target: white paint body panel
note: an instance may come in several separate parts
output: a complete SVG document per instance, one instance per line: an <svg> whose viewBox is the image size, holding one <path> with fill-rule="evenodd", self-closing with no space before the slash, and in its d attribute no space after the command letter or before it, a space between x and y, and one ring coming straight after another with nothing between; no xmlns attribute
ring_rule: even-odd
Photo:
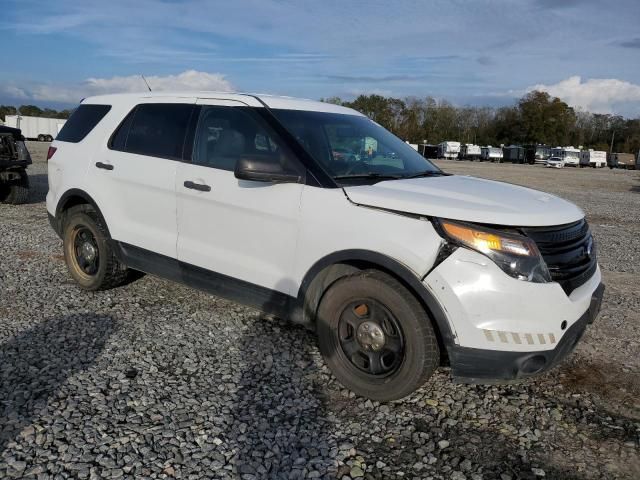
<svg viewBox="0 0 640 480"><path fill-rule="evenodd" d="M462 346L483 349L514 351L537 351L553 349L568 329L588 310L593 293L602 279L599 268L591 279L577 289L568 297L557 282L538 284L515 279L507 275L487 257L471 250L461 248L457 250L424 279L424 284L436 297L446 312L456 336L456 343ZM485 330L492 331L493 342L488 339ZM532 335L533 343L527 342L527 335ZM561 327L563 321L568 322L564 331Z"/></svg>
<svg viewBox="0 0 640 480"><path fill-rule="evenodd" d="M365 205L428 216L435 216L444 218L499 225L534 226L560 225L576 221L584 217L584 213L575 205L555 196L519 186L471 177L454 175L449 176L387 181L368 186L357 186L344 188L350 199L357 204Z"/></svg>

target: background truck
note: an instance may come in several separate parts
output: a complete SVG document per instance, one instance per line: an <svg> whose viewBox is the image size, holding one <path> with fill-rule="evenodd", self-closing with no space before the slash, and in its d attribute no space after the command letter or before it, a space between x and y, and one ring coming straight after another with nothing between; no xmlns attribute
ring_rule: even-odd
<svg viewBox="0 0 640 480"><path fill-rule="evenodd" d="M517 145L510 145L512 146L507 146L503 148L503 160L507 162L516 163L522 164L525 163L525 151L524 147Z"/></svg>
<svg viewBox="0 0 640 480"><path fill-rule="evenodd" d="M419 145L418 151L422 154L422 156L428 159L436 159L438 156L438 145L426 144L424 143Z"/></svg>
<svg viewBox="0 0 640 480"><path fill-rule="evenodd" d="M480 159L482 160L495 161L502 162L503 157L503 153L502 148L498 147L486 146L481 148L481 154Z"/></svg>
<svg viewBox="0 0 640 480"><path fill-rule="evenodd" d="M28 200L29 183L26 171L27 166L32 163L30 155L24 143L24 139L20 130L4 126L0 126L0 203L19 204L24 203Z"/></svg>
<svg viewBox="0 0 640 480"><path fill-rule="evenodd" d="M611 153L608 158L608 166L611 168L635 169L636 160L633 154L627 153Z"/></svg>
<svg viewBox="0 0 640 480"><path fill-rule="evenodd" d="M580 155L580 167L590 166L595 168L599 168L607 166L607 153L604 151L596 151L592 149L588 150L583 150Z"/></svg>
<svg viewBox="0 0 640 480"><path fill-rule="evenodd" d="M22 130L22 134L26 139L52 142L66 121L65 119L26 116L22 115L6 115L5 120L6 126Z"/></svg>
<svg viewBox="0 0 640 480"><path fill-rule="evenodd" d="M460 152L460 142L450 141L446 141L438 144L438 158L453 159L457 159Z"/></svg>
<svg viewBox="0 0 640 480"><path fill-rule="evenodd" d="M525 159L527 163L532 164L540 163L541 164L545 164L547 160L551 155L551 148L546 145L538 145L532 144L530 145L525 145Z"/></svg>
<svg viewBox="0 0 640 480"><path fill-rule="evenodd" d="M563 165L568 166L576 166L576 167L580 165L580 155L581 151L578 149L571 146L567 147L558 147L551 149L551 157L557 157L563 160Z"/></svg>
<svg viewBox="0 0 640 480"><path fill-rule="evenodd" d="M465 144L461 146L460 153L460 159L475 160L479 159L481 154L481 150L480 146L473 144Z"/></svg>

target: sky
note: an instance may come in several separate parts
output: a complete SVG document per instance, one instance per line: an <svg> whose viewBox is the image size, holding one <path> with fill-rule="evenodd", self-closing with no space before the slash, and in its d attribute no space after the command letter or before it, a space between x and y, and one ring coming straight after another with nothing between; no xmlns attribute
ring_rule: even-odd
<svg viewBox="0 0 640 480"><path fill-rule="evenodd" d="M430 96L460 105L507 105L533 89L545 90L579 109L640 118L640 2L636 0L321 0L181 0L59 0L53 1L1 0L0 35L4 60L0 69L0 104L33 104L58 108L72 106L88 95L146 90L140 75L144 74L153 89L238 91L279 94L317 99L338 96L344 99L372 93L395 97Z"/></svg>

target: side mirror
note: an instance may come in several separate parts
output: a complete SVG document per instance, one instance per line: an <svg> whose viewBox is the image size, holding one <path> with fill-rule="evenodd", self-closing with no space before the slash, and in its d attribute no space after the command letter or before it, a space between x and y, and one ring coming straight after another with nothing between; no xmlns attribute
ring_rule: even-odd
<svg viewBox="0 0 640 480"><path fill-rule="evenodd" d="M260 158L239 158L236 164L234 172L235 177L242 180L277 183L300 183L302 180L302 175L296 171L290 170L285 170L279 162Z"/></svg>

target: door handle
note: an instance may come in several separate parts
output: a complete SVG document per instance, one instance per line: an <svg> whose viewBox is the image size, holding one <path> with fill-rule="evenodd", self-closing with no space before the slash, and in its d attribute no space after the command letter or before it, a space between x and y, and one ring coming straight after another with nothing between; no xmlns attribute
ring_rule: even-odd
<svg viewBox="0 0 640 480"><path fill-rule="evenodd" d="M209 192L211 191L211 187L209 185L196 183L192 181L185 181L184 183L184 187L191 189L205 192Z"/></svg>
<svg viewBox="0 0 640 480"><path fill-rule="evenodd" d="M110 164L106 164L102 162L96 162L95 166L98 168L108 170L113 170L114 168L114 166Z"/></svg>

